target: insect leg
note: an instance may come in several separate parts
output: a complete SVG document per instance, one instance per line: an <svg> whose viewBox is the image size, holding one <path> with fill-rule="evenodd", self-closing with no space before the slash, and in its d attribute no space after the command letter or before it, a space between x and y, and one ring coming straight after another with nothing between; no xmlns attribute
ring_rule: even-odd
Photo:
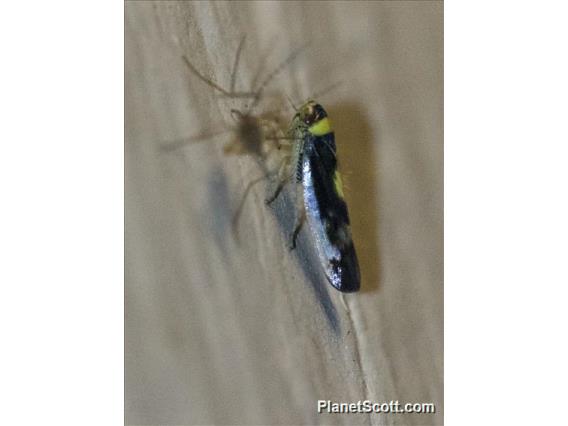
<svg viewBox="0 0 568 426"><path fill-rule="evenodd" d="M225 96L232 97L232 93L227 91L211 80L202 75L191 63L188 58L184 55L182 57L186 65L191 72L198 78L206 84L216 90L220 92Z"/></svg>
<svg viewBox="0 0 568 426"><path fill-rule="evenodd" d="M293 175L289 173L290 165L290 156L285 156L282 160L281 164L278 171L278 183L276 189L273 194L273 195L266 199L265 202L268 205L272 204L276 199L286 184L289 182Z"/></svg>
<svg viewBox="0 0 568 426"><path fill-rule="evenodd" d="M198 70L189 60L187 56L183 55L182 58L191 73L204 83L222 94L222 95L232 99L243 98L253 99L257 103L260 95L258 92L238 92L233 89L236 84L236 70L238 66L242 48L244 43L244 36L238 46L238 47L233 68L233 73L231 76L231 86L229 91L225 89L215 82L201 74Z"/></svg>
<svg viewBox="0 0 568 426"><path fill-rule="evenodd" d="M290 250L295 249L297 237L305 221L305 211L303 201L302 185L295 181L295 189L293 192L293 203L295 207L296 215L294 229L290 237L290 242L289 246ZM293 156L288 155L283 160L278 172L278 185L273 195L266 200L266 204L270 205L279 195L284 187L295 175L295 167L291 174L290 172L291 166L290 160Z"/></svg>
<svg viewBox="0 0 568 426"><path fill-rule="evenodd" d="M296 185L297 188L295 192L295 202L297 215L296 216L294 229L291 235L289 249L293 251L296 247L296 242L298 235L301 230L304 223L306 219L305 209L303 201L302 186L300 185Z"/></svg>
<svg viewBox="0 0 568 426"><path fill-rule="evenodd" d="M295 138L285 137L280 137L266 136L264 139L268 141L272 141L276 142L276 148L279 150L284 146L288 147L292 145L293 145L296 140Z"/></svg>
<svg viewBox="0 0 568 426"><path fill-rule="evenodd" d="M276 175L280 181L279 188L281 183L284 187L285 181L289 180L289 177L280 177L284 175L283 169L285 170L287 163L287 158L284 158L281 163L278 170L273 172L268 171L262 176L253 180L249 183L245 189L243 196L233 216L232 223L233 229L235 234L238 235L237 230L237 226L238 222L243 210L245 202L248 196L254 185L258 184L266 179L271 179ZM271 202L276 198L278 194L276 194L273 198ZM276 192L279 193L282 188L281 188ZM264 171L266 169L263 167Z"/></svg>
<svg viewBox="0 0 568 426"><path fill-rule="evenodd" d="M235 92L237 70L239 63L242 50L246 37L244 34L238 46L232 71L231 75L231 79L230 92L233 93Z"/></svg>
<svg viewBox="0 0 568 426"><path fill-rule="evenodd" d="M270 173L253 180L249 183L246 188L239 204L233 216L232 222L232 226L235 234L237 234L236 229L237 231L237 225L243 209L246 200L248 196L254 185L266 179L270 178L271 174Z"/></svg>

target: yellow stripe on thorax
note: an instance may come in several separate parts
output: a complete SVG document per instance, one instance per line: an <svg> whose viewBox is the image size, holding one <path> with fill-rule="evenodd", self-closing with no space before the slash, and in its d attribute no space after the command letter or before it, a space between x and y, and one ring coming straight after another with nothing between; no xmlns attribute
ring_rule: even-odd
<svg viewBox="0 0 568 426"><path fill-rule="evenodd" d="M328 117L326 117L322 119L313 124L308 130L312 135L317 136L323 136L328 134L332 132L332 128L331 123Z"/></svg>
<svg viewBox="0 0 568 426"><path fill-rule="evenodd" d="M342 177L341 179L341 174L336 169L334 176L334 184L336 192L343 200L344 197L343 188Z"/></svg>

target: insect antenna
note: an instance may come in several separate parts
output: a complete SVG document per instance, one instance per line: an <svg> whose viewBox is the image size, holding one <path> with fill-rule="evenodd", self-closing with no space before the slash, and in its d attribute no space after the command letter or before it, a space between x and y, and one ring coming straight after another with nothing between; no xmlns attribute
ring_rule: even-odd
<svg viewBox="0 0 568 426"><path fill-rule="evenodd" d="M286 97L289 103L296 113L297 111L298 113L298 108L296 107L294 103L288 95L286 95Z"/></svg>
<svg viewBox="0 0 568 426"><path fill-rule="evenodd" d="M334 83L333 83L314 93L308 98L312 99L317 99L335 90L345 83L343 81L339 81Z"/></svg>

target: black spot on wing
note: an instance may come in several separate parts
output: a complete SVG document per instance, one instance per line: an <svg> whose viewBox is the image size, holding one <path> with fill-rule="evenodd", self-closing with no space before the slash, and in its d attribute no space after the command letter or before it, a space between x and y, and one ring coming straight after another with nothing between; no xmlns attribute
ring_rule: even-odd
<svg viewBox="0 0 568 426"><path fill-rule="evenodd" d="M317 137L312 135L304 146L304 161L309 161L313 179L313 187L321 218L324 224L326 236L329 240L339 251L339 257L329 260L329 266L333 272L333 278L327 276L328 282L338 290L342 292L357 292L360 287L360 273L357 256L354 248L349 229L349 217L346 203L338 194L335 187L334 177L337 169L337 162L335 148L334 133Z"/></svg>
<svg viewBox="0 0 568 426"><path fill-rule="evenodd" d="M330 265L335 275L339 277L339 281L334 284L331 280L330 282L336 289L342 292L357 292L360 288L360 273L357 256L353 244L351 243L342 249L340 259L331 259Z"/></svg>

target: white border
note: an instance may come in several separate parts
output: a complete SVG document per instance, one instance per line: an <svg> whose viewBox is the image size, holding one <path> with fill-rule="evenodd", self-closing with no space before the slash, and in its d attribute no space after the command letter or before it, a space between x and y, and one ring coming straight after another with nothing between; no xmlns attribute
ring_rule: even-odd
<svg viewBox="0 0 568 426"><path fill-rule="evenodd" d="M568 139L567 122L568 117L567 8L564 2L493 1L459 2L445 2L445 384L445 418L448 425L513 424L561 424L567 417L565 411L568 355L566 340L568 292Z"/></svg>
<svg viewBox="0 0 568 426"><path fill-rule="evenodd" d="M61 2L27 1L3 3L0 21L0 50L3 64L0 68L1 138L0 276L1 378L1 424L123 425L123 68L123 2Z"/></svg>
<svg viewBox="0 0 568 426"><path fill-rule="evenodd" d="M29 2L4 4L0 20L2 149L0 171L1 281L2 293L0 300L2 421L6 424L123 424L123 5L119 2ZM568 86L566 6L564 2L451 2L446 3L445 27L446 61L446 174L445 414L447 424L556 424L567 417L564 410L568 352L566 346L568 208L567 204Z"/></svg>

